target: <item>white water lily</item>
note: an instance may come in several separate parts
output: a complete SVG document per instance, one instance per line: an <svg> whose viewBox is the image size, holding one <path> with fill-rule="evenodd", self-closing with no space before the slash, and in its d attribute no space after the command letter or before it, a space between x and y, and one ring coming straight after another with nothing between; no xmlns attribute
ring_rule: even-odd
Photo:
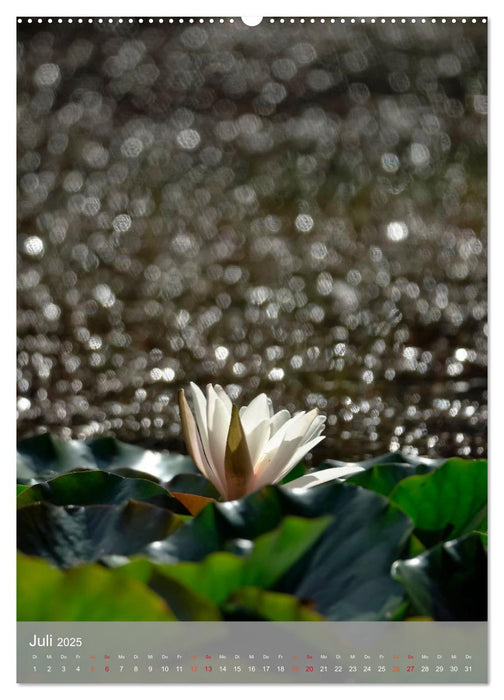
<svg viewBox="0 0 504 700"><path fill-rule="evenodd" d="M183 390L179 391L179 404L182 427L187 448L197 467L226 500L235 500L268 484L277 483L317 444L326 436L321 436L326 418L316 410L302 411L291 417L290 412L284 409L274 413L271 400L263 393L254 398L249 404L238 409L219 385L207 385L206 397L199 387L191 382L194 415L191 411Z"/></svg>

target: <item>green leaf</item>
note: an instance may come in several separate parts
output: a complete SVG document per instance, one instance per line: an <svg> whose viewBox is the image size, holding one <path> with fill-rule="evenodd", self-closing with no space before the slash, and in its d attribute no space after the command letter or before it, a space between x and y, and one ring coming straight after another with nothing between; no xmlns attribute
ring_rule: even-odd
<svg viewBox="0 0 504 700"><path fill-rule="evenodd" d="M168 482L175 474L188 473L199 473L191 459L187 456L165 452L150 451L134 445L129 445L109 437L99 438L88 443L76 440L65 441L47 433L22 440L18 445L17 480L21 483L32 484L53 478L57 475L81 469L99 469L122 473L129 476L136 472L144 478L154 479L160 483Z"/></svg>
<svg viewBox="0 0 504 700"><path fill-rule="evenodd" d="M287 592L306 602L310 602L319 613L332 620L393 620L400 614L404 606L404 592L402 588L395 586L390 574L391 563L406 549L412 528L411 521L383 497L360 488L338 484L329 485L324 495L321 486L311 490L319 492L319 509L325 502L330 503L336 515L332 524L327 528L314 548L296 563L281 581L275 586L276 590ZM334 503L338 487L344 491L336 507Z"/></svg>
<svg viewBox="0 0 504 700"><path fill-rule="evenodd" d="M117 505L60 506L44 502L30 504L18 509L17 516L18 548L26 554L44 557L61 568L69 568L96 561L109 555L132 555L143 549L148 543L165 538L181 524L180 518L164 508L159 508L150 504L134 501Z"/></svg>
<svg viewBox="0 0 504 700"><path fill-rule="evenodd" d="M124 573L140 578L165 598L179 619L222 619L218 609L234 591L247 586L255 586L265 589L272 586L316 541L332 519L325 517L311 520L294 517L286 517L277 529L258 538L250 547L247 556L241 557L225 552L215 552L199 563L181 563L173 565L154 564L143 560L135 560L123 567Z"/></svg>
<svg viewBox="0 0 504 700"><path fill-rule="evenodd" d="M331 521L328 517L317 518L312 520L290 516L282 520L278 528L257 538L249 550L249 554L242 558L226 552L220 552L212 554L200 563L185 563L159 568L165 574L179 581L218 604L222 603L232 591L244 586L259 586L263 588L269 588L314 544Z"/></svg>
<svg viewBox="0 0 504 700"><path fill-rule="evenodd" d="M299 560L302 555L313 547L323 533L333 521L332 517L325 516L311 520L287 515L282 521L278 528L256 539L251 554L244 561L244 585L269 587L291 568L293 564Z"/></svg>
<svg viewBox="0 0 504 700"><path fill-rule="evenodd" d="M384 463L370 467L364 471L347 478L345 483L357 485L384 495L388 496L398 483L404 479L417 474L427 474L432 472L436 468L429 465L421 464L416 466L403 464L388 464Z"/></svg>
<svg viewBox="0 0 504 700"><path fill-rule="evenodd" d="M176 581L196 593L218 605L224 602L230 593L243 585L243 575L244 563L241 558L233 554L225 552L219 552L210 555L200 563L181 563L173 565L157 565L155 570L169 580Z"/></svg>
<svg viewBox="0 0 504 700"><path fill-rule="evenodd" d="M17 621L158 621L175 620L174 616L164 600L142 583L123 575L119 569L109 570L97 565L89 565L66 572L59 571L42 559L18 555L17 574Z"/></svg>
<svg viewBox="0 0 504 700"><path fill-rule="evenodd" d="M26 488L29 488L25 485L19 484L16 484L17 488L16 491L18 497Z"/></svg>
<svg viewBox="0 0 504 700"><path fill-rule="evenodd" d="M263 620L297 622L296 621L308 622L323 621L323 617L294 597L288 594L265 591L255 587L247 587L234 592L228 599L223 607L225 619L230 620Z"/></svg>
<svg viewBox="0 0 504 700"><path fill-rule="evenodd" d="M239 501L211 504L191 521L186 523L176 535L157 544L155 548L148 547L146 552L150 558L158 562L175 563L181 561L199 561L212 552L226 549L228 542L238 538L248 540L253 539L278 526L284 516L288 514L302 514L283 506L284 500L288 504L291 498L287 492L281 494L276 487L266 487ZM314 513L313 517L320 514Z"/></svg>
<svg viewBox="0 0 504 700"><path fill-rule="evenodd" d="M487 619L487 555L479 534L475 533L446 543L441 543L413 559L399 560L393 564L392 575L404 585L419 615L429 616L437 620L452 621L474 621Z"/></svg>
<svg viewBox="0 0 504 700"><path fill-rule="evenodd" d="M220 494L210 481L201 475L191 474L178 474L169 480L164 486L169 491L181 493L188 493L201 496L208 498L220 499Z"/></svg>
<svg viewBox="0 0 504 700"><path fill-rule="evenodd" d="M96 466L101 469L115 471L125 469L146 473L157 479L161 483L165 483L178 474L200 474L190 457L180 454L147 450L135 445L131 445L109 437L102 437L88 443L89 448L94 458Z"/></svg>
<svg viewBox="0 0 504 700"><path fill-rule="evenodd" d="M18 444L18 479L24 483L31 483L35 480L52 478L58 474L80 468L88 468L95 467L95 461L88 445L80 441L64 441L48 433L44 433L27 439Z"/></svg>
<svg viewBox="0 0 504 700"><path fill-rule="evenodd" d="M391 563L404 554L412 527L411 521L384 497L361 488L330 481L315 488L293 491L276 486L268 486L238 501L208 505L200 514L163 542L147 547L148 555L159 562L200 561L213 552L230 548L239 552L242 540L254 540L277 527L289 514L309 519L331 514L335 518L314 545L275 586L278 591L290 593L313 601L318 612L331 619L392 619L403 602L405 592L390 576Z"/></svg>
<svg viewBox="0 0 504 700"><path fill-rule="evenodd" d="M121 571L126 575L143 581L165 599L180 621L222 620L219 604L223 597L221 591L233 590L239 586L242 563L238 557L227 553L218 553L199 564L158 565L144 558L136 558L121 567ZM197 567L193 570L189 570L185 567Z"/></svg>
<svg viewBox="0 0 504 700"><path fill-rule="evenodd" d="M176 579L165 575L161 567L154 565L146 559L136 558L121 568L121 574L142 581L164 599L179 620L192 621L217 621L222 619L219 609L210 599L185 585Z"/></svg>
<svg viewBox="0 0 504 700"><path fill-rule="evenodd" d="M486 522L487 508L487 463L483 460L465 460L456 458L448 460L431 474L412 476L401 481L392 491L389 497L395 504L411 517L415 524L415 534L428 547L441 540L453 539L480 527Z"/></svg>
<svg viewBox="0 0 504 700"><path fill-rule="evenodd" d="M187 511L178 500L169 495L167 491L156 483L143 479L127 478L97 470L89 470L69 473L55 478L47 482L43 482L26 489L18 496L17 503L18 507L42 501L59 505L76 505L117 504L132 500L144 501L185 515Z"/></svg>
<svg viewBox="0 0 504 700"><path fill-rule="evenodd" d="M419 539L412 533L410 540L410 545L408 553L409 557L414 557L425 551L425 547Z"/></svg>

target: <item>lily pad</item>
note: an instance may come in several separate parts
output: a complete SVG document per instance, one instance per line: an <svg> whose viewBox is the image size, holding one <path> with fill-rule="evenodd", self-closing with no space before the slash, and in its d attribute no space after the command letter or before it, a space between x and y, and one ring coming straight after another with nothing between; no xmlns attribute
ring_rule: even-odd
<svg viewBox="0 0 504 700"><path fill-rule="evenodd" d="M220 494L210 481L201 475L185 473L187 474L177 474L163 485L168 491L172 491L180 493L188 493L209 498L220 499Z"/></svg>
<svg viewBox="0 0 504 700"><path fill-rule="evenodd" d="M121 573L125 576L141 581L152 589L165 600L179 620L190 621L217 621L222 619L219 608L211 599L187 586L175 578L166 575L161 567L144 558L135 558L130 562L121 566Z"/></svg>
<svg viewBox="0 0 504 700"><path fill-rule="evenodd" d="M332 481L312 489L290 491L281 487L269 486L238 501L209 505L192 521L187 523L171 537L146 548L149 556L160 562L199 561L212 552L225 549L236 540L253 540L278 526L285 517L292 515L309 518L331 515L333 520L316 543L285 575L274 587L278 592L286 592L311 601L319 613L331 619L392 619L404 603L404 590L390 576L391 563L403 554L413 527L411 521L384 497L361 488Z"/></svg>
<svg viewBox="0 0 504 700"><path fill-rule="evenodd" d="M18 444L18 480L22 483L35 483L36 481L49 479L59 474L79 468L96 468L95 460L89 447L86 443L79 441L64 441L48 433L44 433L24 440Z"/></svg>
<svg viewBox="0 0 504 700"><path fill-rule="evenodd" d="M251 585L269 589L306 551L312 547L329 524L331 518L326 517L310 519L289 516L283 519L276 529L257 538L249 549L247 556L242 557L226 552L215 552L199 563L181 563L173 565L159 565L158 571L185 584L193 590L209 598L217 604L222 603L232 591L238 588Z"/></svg>
<svg viewBox="0 0 504 700"><path fill-rule="evenodd" d="M436 467L421 463L417 465L383 463L367 468L366 470L347 478L345 482L357 485L384 495L387 497L400 481L411 476L419 474L421 475L431 473Z"/></svg>
<svg viewBox="0 0 504 700"><path fill-rule="evenodd" d="M415 535L428 547L442 540L453 539L477 529L484 529L487 516L487 463L483 460L466 460L454 458L447 461L441 466L429 474L412 476L399 482L389 495L390 499L400 508L409 515L415 524Z"/></svg>
<svg viewBox="0 0 504 700"><path fill-rule="evenodd" d="M441 543L415 558L395 562L392 569L393 576L404 585L419 615L429 616L437 620L452 621L483 621L487 619L487 555L479 533L474 533L446 543Z"/></svg>
<svg viewBox="0 0 504 700"><path fill-rule="evenodd" d="M131 475L131 471L137 472L141 476L147 476L161 483L166 482L178 474L195 474L199 473L195 465L189 457L175 453L151 451L134 445L130 445L109 437L99 438L88 443L77 440L62 440L48 433L44 433L21 441L18 446L17 479L19 483L34 484L80 468L106 470Z"/></svg>
<svg viewBox="0 0 504 700"><path fill-rule="evenodd" d="M166 490L157 484L143 479L127 478L97 470L89 470L70 473L55 478L49 481L37 484L26 489L18 496L17 503L18 507L42 501L58 505L80 505L117 504L132 500L142 501L165 508L184 515L189 511L176 499L168 494Z"/></svg>
<svg viewBox="0 0 504 700"><path fill-rule="evenodd" d="M56 569L42 559L18 555L17 572L17 621L164 621L176 619L166 602L153 591L140 582L123 575L120 570L109 570L97 565L89 565L66 572Z"/></svg>
<svg viewBox="0 0 504 700"><path fill-rule="evenodd" d="M335 517L332 524L326 529L314 548L296 563L286 575L274 588L280 591L287 592L310 604L320 613L330 620L391 620L399 618L405 609L403 588L395 586L390 574L391 563L406 549L413 523L383 497L356 487L335 484L308 490L316 491L320 499L319 508L323 508L323 502L334 502L338 487L343 490L338 506L334 508Z"/></svg>
<svg viewBox="0 0 504 700"><path fill-rule="evenodd" d="M130 501L119 505L60 506L45 502L34 503L18 509L17 514L18 547L24 554L42 556L61 568L69 568L96 561L109 555L134 555L152 541L163 539L181 525L181 518L164 508L159 508L148 503Z"/></svg>
<svg viewBox="0 0 504 700"><path fill-rule="evenodd" d="M261 536L252 544L246 557L241 557L225 552L212 553L200 563L182 563L171 565L155 564L146 560L136 559L122 567L123 572L139 579L151 586L164 597L179 619L222 619L219 609L233 592L251 585L265 590L270 587L307 551L312 547L329 523L331 518L306 519L294 517L286 517L278 528Z"/></svg>
<svg viewBox="0 0 504 700"><path fill-rule="evenodd" d="M174 476L178 474L200 474L190 457L180 454L147 450L135 445L131 445L109 437L102 437L89 442L89 448L95 459L96 467L106 470L128 469L145 473L154 477L160 482L167 482Z"/></svg>

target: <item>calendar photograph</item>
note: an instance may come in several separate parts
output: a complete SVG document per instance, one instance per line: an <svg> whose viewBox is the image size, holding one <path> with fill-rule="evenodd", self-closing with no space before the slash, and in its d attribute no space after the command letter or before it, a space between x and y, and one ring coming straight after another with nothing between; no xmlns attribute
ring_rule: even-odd
<svg viewBox="0 0 504 700"><path fill-rule="evenodd" d="M57 643L50 624L130 623L130 629L176 630L181 623L198 623L202 635L216 623L260 623L266 635L286 622L322 635L335 623L402 623L389 629L445 629L447 622L486 629L487 599L487 20L480 17L265 17L255 22L236 17L23 17L17 18L17 440L17 620L27 630L30 682L41 682L40 652ZM443 680L469 681L470 671L454 666L443 666ZM93 673L112 674L112 661L103 669L86 650Z"/></svg>

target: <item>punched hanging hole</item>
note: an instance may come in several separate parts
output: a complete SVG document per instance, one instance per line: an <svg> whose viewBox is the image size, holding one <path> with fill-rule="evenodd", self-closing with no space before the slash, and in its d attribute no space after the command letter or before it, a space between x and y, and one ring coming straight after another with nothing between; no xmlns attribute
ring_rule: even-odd
<svg viewBox="0 0 504 700"><path fill-rule="evenodd" d="M261 22L263 18L261 17L254 17L248 16L246 17L242 17L241 19L244 24L248 26L253 27L258 26Z"/></svg>

